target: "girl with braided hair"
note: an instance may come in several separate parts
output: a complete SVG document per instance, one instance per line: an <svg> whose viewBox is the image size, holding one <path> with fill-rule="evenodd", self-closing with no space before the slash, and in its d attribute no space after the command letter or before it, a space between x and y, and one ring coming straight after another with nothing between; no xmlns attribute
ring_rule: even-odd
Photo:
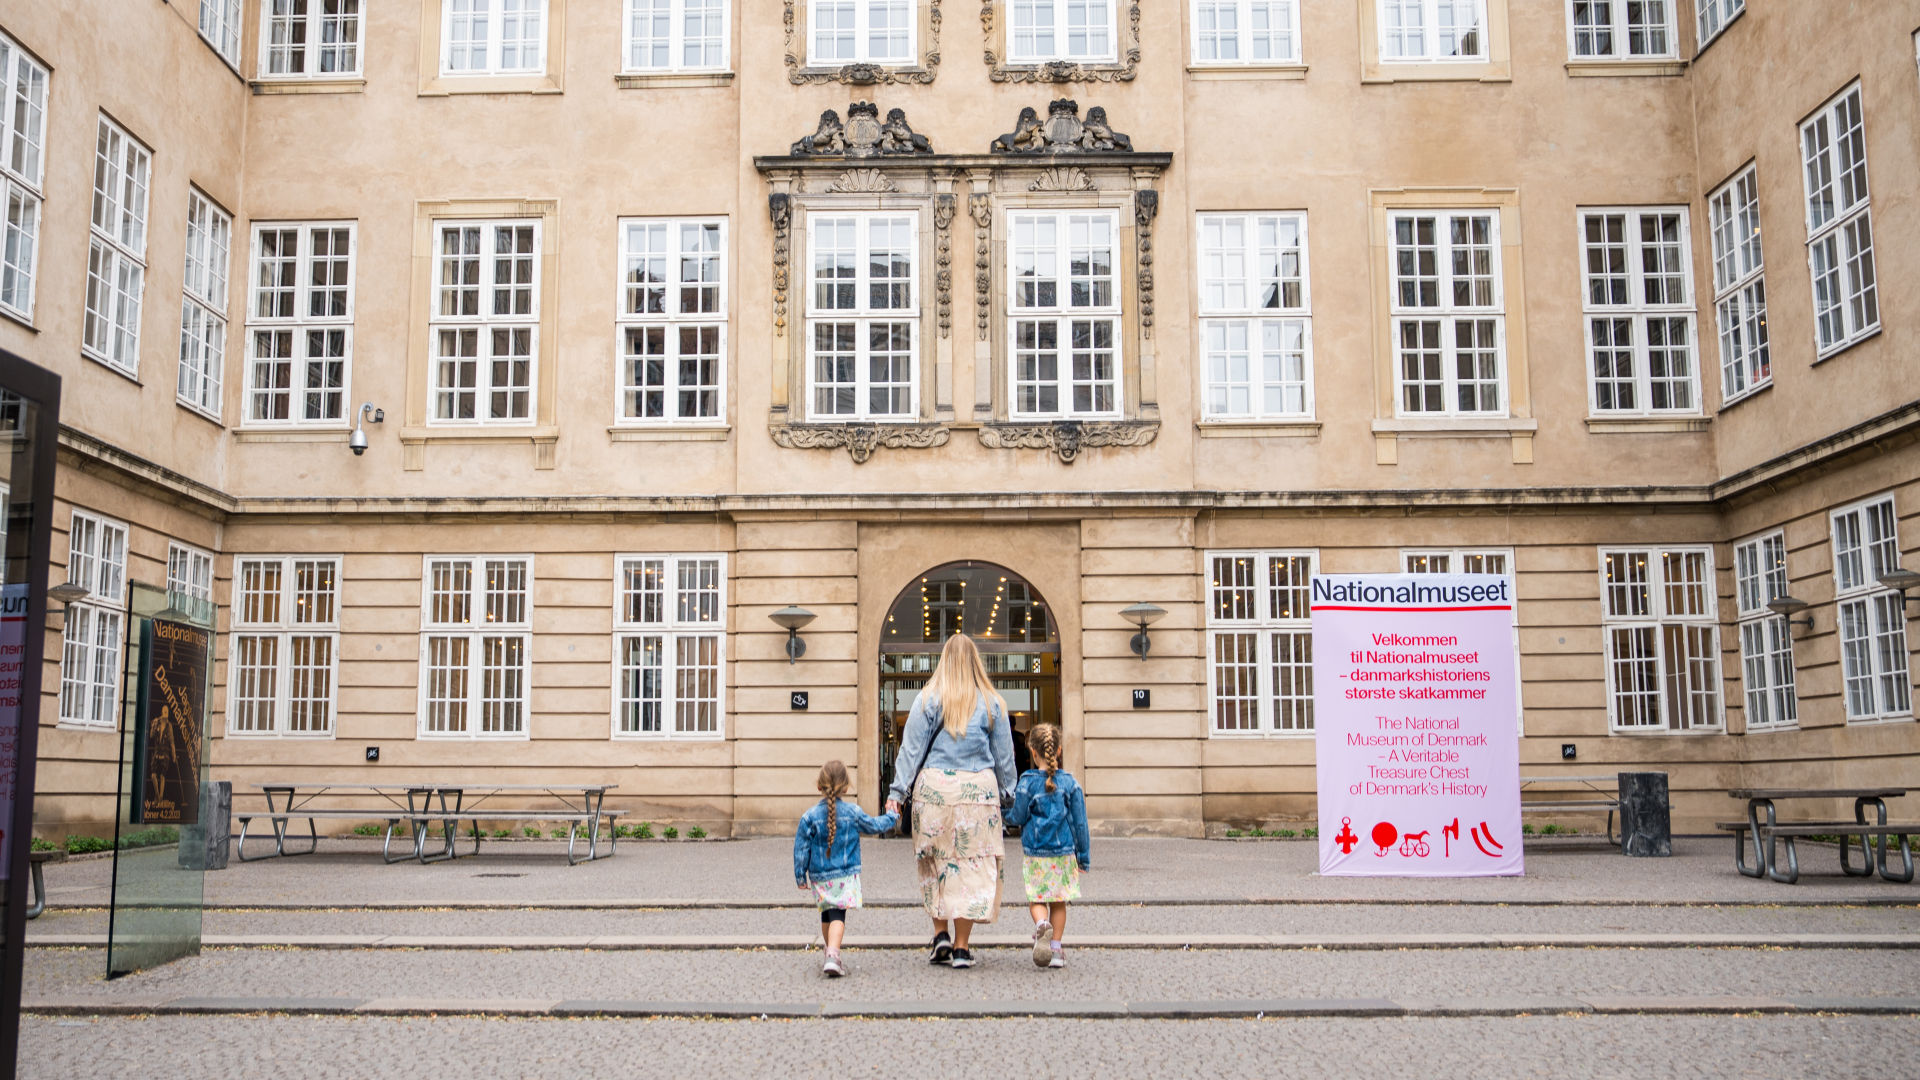
<svg viewBox="0 0 1920 1080"><path fill-rule="evenodd" d="M1080 898L1079 874L1090 871L1090 840L1083 793L1073 776L1063 769L1062 732L1056 724L1041 723L1028 730L1027 744L1034 767L1021 774L1006 819L1020 828L1023 853L1023 879L1035 925L1033 933L1033 961L1041 968L1064 968L1063 941L1068 903Z"/></svg>
<svg viewBox="0 0 1920 1080"><path fill-rule="evenodd" d="M848 973L839 955L845 931L846 911L862 907L860 835L881 833L898 826L898 815L892 812L874 818L845 797L851 786L846 766L838 759L823 764L815 784L824 798L803 815L796 832L794 848L794 874L798 888L812 891L819 909L825 946L823 973L833 979Z"/></svg>

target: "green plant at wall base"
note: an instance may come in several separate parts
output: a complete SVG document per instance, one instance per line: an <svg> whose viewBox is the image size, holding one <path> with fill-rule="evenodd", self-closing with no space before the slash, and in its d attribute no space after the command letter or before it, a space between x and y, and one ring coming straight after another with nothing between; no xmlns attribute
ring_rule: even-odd
<svg viewBox="0 0 1920 1080"><path fill-rule="evenodd" d="M1283 829L1277 831L1276 835L1281 838L1290 839L1294 838L1298 835L1295 830Z"/></svg>
<svg viewBox="0 0 1920 1080"><path fill-rule="evenodd" d="M1549 836L1558 834L1561 830L1557 824L1546 824L1540 831L1541 836Z"/></svg>
<svg viewBox="0 0 1920 1080"><path fill-rule="evenodd" d="M125 834L118 838L118 847L124 850L178 843L179 838L178 830L169 826L158 826Z"/></svg>
<svg viewBox="0 0 1920 1080"><path fill-rule="evenodd" d="M66 840L66 850L71 854L83 854L104 851L111 849L112 843L102 838L82 836L69 836Z"/></svg>
<svg viewBox="0 0 1920 1080"><path fill-rule="evenodd" d="M1303 837L1307 839L1317 839L1319 835L1319 831L1317 827L1309 827L1303 831Z"/></svg>
<svg viewBox="0 0 1920 1080"><path fill-rule="evenodd" d="M1228 838L1242 838L1245 834L1241 829L1226 829L1225 836Z"/></svg>
<svg viewBox="0 0 1920 1080"><path fill-rule="evenodd" d="M651 822L642 822L633 833L635 839L645 840L654 838L652 826Z"/></svg>
<svg viewBox="0 0 1920 1080"><path fill-rule="evenodd" d="M679 835L679 831L676 827L668 825L663 829L663 836L668 839L677 839Z"/></svg>
<svg viewBox="0 0 1920 1080"><path fill-rule="evenodd" d="M373 824L364 824L353 827L352 834L360 836L378 836L382 835L384 831L381 826Z"/></svg>
<svg viewBox="0 0 1920 1080"><path fill-rule="evenodd" d="M471 838L478 839L486 835L484 831L480 829L477 825L469 826L466 835Z"/></svg>
<svg viewBox="0 0 1920 1080"><path fill-rule="evenodd" d="M492 837L496 839L505 839L511 836L510 830L504 829L493 830Z"/></svg>
<svg viewBox="0 0 1920 1080"><path fill-rule="evenodd" d="M531 826L525 826L522 831L524 836L531 838L539 838L543 835L541 829Z"/></svg>
<svg viewBox="0 0 1920 1080"><path fill-rule="evenodd" d="M1535 827L1531 824L1523 824L1522 827L1521 832L1523 836L1530 836L1535 834Z"/></svg>
<svg viewBox="0 0 1920 1080"><path fill-rule="evenodd" d="M36 836L31 839L30 850L35 851L54 851L59 849L56 845L41 837Z"/></svg>
<svg viewBox="0 0 1920 1080"><path fill-rule="evenodd" d="M709 835L707 830L698 825L694 825L689 829L688 836L692 839L704 839Z"/></svg>

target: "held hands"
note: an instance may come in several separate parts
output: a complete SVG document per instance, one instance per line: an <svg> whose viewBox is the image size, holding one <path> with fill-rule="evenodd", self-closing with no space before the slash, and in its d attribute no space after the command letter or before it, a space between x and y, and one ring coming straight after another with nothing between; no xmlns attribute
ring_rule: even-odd
<svg viewBox="0 0 1920 1080"><path fill-rule="evenodd" d="M901 809L901 803L896 799L890 798L886 801L884 809L887 814L898 814Z"/></svg>

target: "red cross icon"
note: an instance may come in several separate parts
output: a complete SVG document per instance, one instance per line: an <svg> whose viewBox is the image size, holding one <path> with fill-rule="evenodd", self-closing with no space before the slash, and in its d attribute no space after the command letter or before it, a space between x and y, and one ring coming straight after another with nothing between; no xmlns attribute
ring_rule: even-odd
<svg viewBox="0 0 1920 1080"><path fill-rule="evenodd" d="M1343 817L1341 830L1333 840L1341 849L1342 854L1350 854L1355 845L1359 842L1359 838L1353 833L1350 827L1350 818Z"/></svg>

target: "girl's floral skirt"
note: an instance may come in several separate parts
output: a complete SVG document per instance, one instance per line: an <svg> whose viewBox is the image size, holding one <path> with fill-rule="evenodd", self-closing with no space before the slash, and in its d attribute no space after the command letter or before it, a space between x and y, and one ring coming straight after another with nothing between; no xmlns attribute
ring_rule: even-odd
<svg viewBox="0 0 1920 1080"><path fill-rule="evenodd" d="M834 909L849 910L862 908L862 891L860 874L856 873L822 880L813 880L811 884L818 910L825 911Z"/></svg>
<svg viewBox="0 0 1920 1080"><path fill-rule="evenodd" d="M1032 903L1062 903L1080 900L1079 870L1076 856L1070 853L1056 856L1025 856L1023 860L1023 880L1028 901Z"/></svg>
<svg viewBox="0 0 1920 1080"><path fill-rule="evenodd" d="M999 793L994 774L989 771L958 771L923 769L915 785L912 823L919 881L926 910L933 920L963 919L990 924L997 919L1000 902L1000 882L1004 842Z"/></svg>

